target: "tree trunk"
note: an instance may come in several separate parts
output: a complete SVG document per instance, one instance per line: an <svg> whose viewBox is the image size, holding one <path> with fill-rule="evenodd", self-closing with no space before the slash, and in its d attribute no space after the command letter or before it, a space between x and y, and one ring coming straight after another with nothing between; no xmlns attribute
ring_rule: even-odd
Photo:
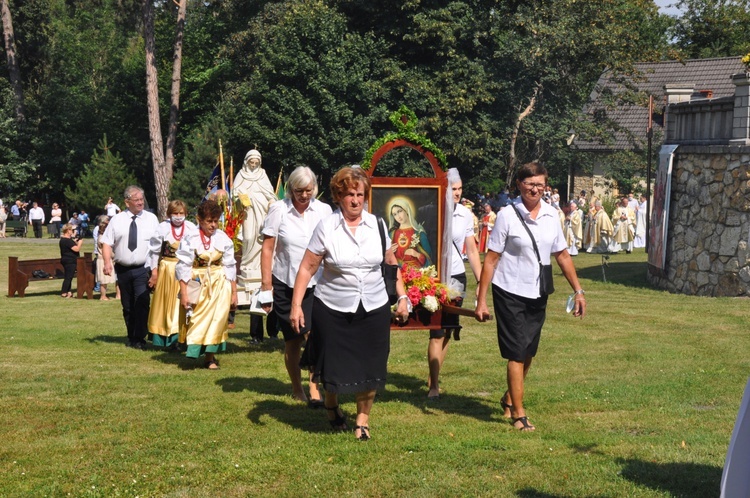
<svg viewBox="0 0 750 498"><path fill-rule="evenodd" d="M182 51L187 5L187 0L180 0L179 4L176 29L174 51L170 110L168 132L166 150L166 158L164 168L164 175L168 178L167 191L167 196L169 191L169 186L173 177L174 165L174 151L176 140L180 106L180 94L181 72ZM166 204L165 202L164 213L164 218L166 215Z"/></svg>
<svg viewBox="0 0 750 498"><path fill-rule="evenodd" d="M20 122L25 120L25 112L24 97L19 66L17 57L14 32L8 0L2 0L1 11L3 30L4 45L6 53L10 84L15 96L16 118Z"/></svg>
<svg viewBox="0 0 750 498"><path fill-rule="evenodd" d="M147 103L150 142L156 192L158 215L160 219L165 219L170 178L166 174L163 141L160 120L158 86L158 78L155 57L155 44L153 4L151 0L144 0L144 34L146 58L146 81Z"/></svg>
<svg viewBox="0 0 750 498"><path fill-rule="evenodd" d="M515 173L517 158L515 149L520 130L522 121L532 113L535 107L539 93L542 87L542 83L537 83L534 88L532 96L526 108L518 115L511 135L508 168L506 180L506 185L510 185L513 179Z"/></svg>

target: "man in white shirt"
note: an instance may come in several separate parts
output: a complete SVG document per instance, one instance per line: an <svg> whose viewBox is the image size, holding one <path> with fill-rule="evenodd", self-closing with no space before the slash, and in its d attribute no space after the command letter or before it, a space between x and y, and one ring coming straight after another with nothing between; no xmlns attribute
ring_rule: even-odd
<svg viewBox="0 0 750 498"><path fill-rule="evenodd" d="M109 197L108 200L107 204L105 206L106 213L108 217L112 218L113 217L117 214L121 212L121 210L118 205L116 205L113 201L112 197Z"/></svg>
<svg viewBox="0 0 750 498"><path fill-rule="evenodd" d="M34 202L32 207L29 212L29 222L33 227L34 233L36 238L42 238L42 227L44 223L45 219L45 215L43 209L39 207L37 202Z"/></svg>
<svg viewBox="0 0 750 498"><path fill-rule="evenodd" d="M147 323L150 305L149 279L151 275L149 252L149 241L158 229L158 218L153 214L144 210L145 200L143 189L136 186L128 186L125 191L125 203L128 209L113 217L104 233L100 234L104 264L103 272L107 275L116 273L120 290L123 314L127 329L128 339L126 346L142 350L146 349Z"/></svg>

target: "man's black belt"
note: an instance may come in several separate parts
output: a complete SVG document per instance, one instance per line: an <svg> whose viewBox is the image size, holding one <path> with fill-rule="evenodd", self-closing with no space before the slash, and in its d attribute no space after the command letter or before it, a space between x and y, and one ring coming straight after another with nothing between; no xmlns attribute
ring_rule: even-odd
<svg viewBox="0 0 750 498"><path fill-rule="evenodd" d="M145 264L145 261L144 263L133 265L124 265L120 263L116 263L114 264L116 272L118 269L123 270L129 270L139 268L143 268Z"/></svg>

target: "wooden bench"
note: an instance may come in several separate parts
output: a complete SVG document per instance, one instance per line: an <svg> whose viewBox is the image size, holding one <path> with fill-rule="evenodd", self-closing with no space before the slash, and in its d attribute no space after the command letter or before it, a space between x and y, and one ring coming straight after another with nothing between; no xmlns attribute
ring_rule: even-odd
<svg viewBox="0 0 750 498"><path fill-rule="evenodd" d="M15 220L7 219L5 223L6 236L9 230L13 230L14 236L26 237L28 226L27 222L22 220Z"/></svg>
<svg viewBox="0 0 750 498"><path fill-rule="evenodd" d="M29 260L19 261L18 257L10 256L8 266L8 297L14 297L17 292L19 297L25 297L25 291L30 282L43 280L64 279L64 270L59 258ZM77 297L82 299L85 294L90 299L94 298L94 285L95 277L92 271L92 261L90 252L77 259L77 270L76 274L77 284ZM49 278L37 278L32 275L35 270L41 270L49 274Z"/></svg>

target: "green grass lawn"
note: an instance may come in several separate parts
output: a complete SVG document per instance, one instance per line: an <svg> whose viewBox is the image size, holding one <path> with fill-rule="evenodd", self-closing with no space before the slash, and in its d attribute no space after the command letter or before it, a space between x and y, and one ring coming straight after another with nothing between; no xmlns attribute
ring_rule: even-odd
<svg viewBox="0 0 750 498"><path fill-rule="evenodd" d="M119 303L59 298L60 281L31 283L24 299L6 297L8 255L30 258L55 257L60 253L54 241L15 240L0 238L0 340L3 352L0 391L0 496L242 497L247 496L513 496L528 497L717 496L724 458L750 366L747 300L682 296L648 288L644 251L612 256L603 284L600 256L582 255L574 259L587 295L589 315L581 322L563 311L569 288L558 270L539 353L527 380L526 409L538 431L521 434L502 418L498 402L505 386L505 366L498 353L494 321L483 324L465 318L461 341L452 343L440 381L445 393L438 402L427 402L426 331L393 333L387 390L379 393L371 416L372 441L357 443L352 434L331 433L323 410L312 410L292 400L280 342L249 343L247 313L240 314L219 372L211 372L180 355L124 348L125 332ZM355 410L353 396L343 396L342 409L351 417Z"/></svg>

